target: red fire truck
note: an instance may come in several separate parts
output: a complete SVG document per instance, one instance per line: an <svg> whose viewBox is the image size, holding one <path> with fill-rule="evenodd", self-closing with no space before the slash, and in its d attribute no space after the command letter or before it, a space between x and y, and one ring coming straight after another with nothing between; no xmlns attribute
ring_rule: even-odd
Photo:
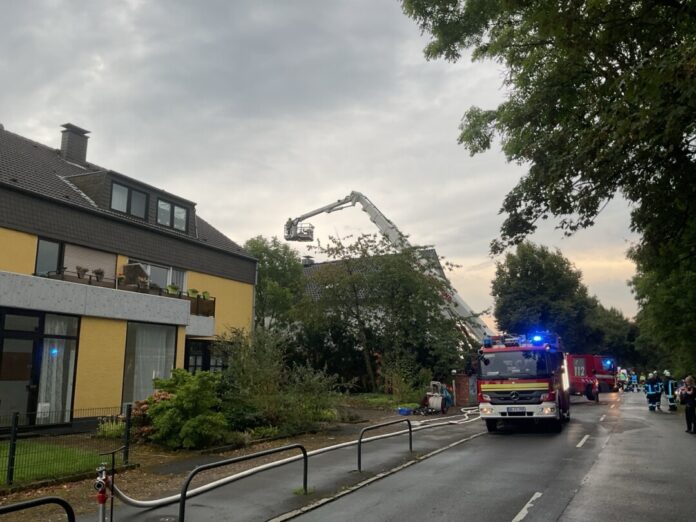
<svg viewBox="0 0 696 522"><path fill-rule="evenodd" d="M599 392L604 393L617 390L617 369L614 357L586 354L567 354L567 361L571 393L578 395L585 395L588 400L593 400L598 401Z"/></svg>
<svg viewBox="0 0 696 522"><path fill-rule="evenodd" d="M499 422L543 422L549 424L554 431L561 432L562 422L570 420L570 408L569 383L565 357L558 336L544 332L525 336L507 335L484 337L483 347L479 351L478 400L481 417L485 422L489 432L497 431Z"/></svg>

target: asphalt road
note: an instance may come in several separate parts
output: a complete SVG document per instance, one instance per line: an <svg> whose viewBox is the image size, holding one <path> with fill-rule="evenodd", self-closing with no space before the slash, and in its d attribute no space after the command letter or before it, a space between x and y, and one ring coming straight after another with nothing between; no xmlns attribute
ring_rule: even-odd
<svg viewBox="0 0 696 522"><path fill-rule="evenodd" d="M412 521L439 520L512 521L665 520L693 519L696 499L696 436L684 433L683 416L664 412L648 413L643 393L602 394L600 405L574 398L571 421L560 435L532 430L508 430L499 434L488 434L451 449L302 516L300 521Z"/></svg>
<svg viewBox="0 0 696 522"><path fill-rule="evenodd" d="M485 433L482 420L414 432L414 454L409 454L406 436L371 442L363 448L363 472L356 472L356 450L354 446L309 458L311 496L297 495L301 480L301 463L297 462L248 477L187 501L187 520L286 520L294 516L301 521L422 521L471 520L475 521L628 520L633 522L655 518L684 521L693 517L696 494L696 436L684 433L683 415L648 412L643 393L603 394L599 404L574 397L570 421L559 435L536 428L507 429L495 434ZM115 520L176 521L176 505L147 511L126 507L117 509ZM316 509L301 513L311 503L320 504ZM428 455L426 459L414 463L413 457Z"/></svg>

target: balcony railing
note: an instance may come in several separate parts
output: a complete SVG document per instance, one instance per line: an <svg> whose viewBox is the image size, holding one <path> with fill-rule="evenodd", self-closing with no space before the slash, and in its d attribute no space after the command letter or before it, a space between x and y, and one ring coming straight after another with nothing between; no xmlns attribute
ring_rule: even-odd
<svg viewBox="0 0 696 522"><path fill-rule="evenodd" d="M211 317L215 316L216 301L214 297L192 291L188 292L176 290L171 287L162 288L154 284L148 279L140 278L134 283L127 283L124 278L113 279L86 273L79 273L66 270L49 272L45 274L34 274L52 279L107 288L148 294L172 298L188 300L190 304L190 313L193 315Z"/></svg>
<svg viewBox="0 0 696 522"><path fill-rule="evenodd" d="M65 281L92 285L107 288L116 288L116 280L112 278L107 278L93 273L75 272L66 270L50 271L45 276L51 279L56 279Z"/></svg>

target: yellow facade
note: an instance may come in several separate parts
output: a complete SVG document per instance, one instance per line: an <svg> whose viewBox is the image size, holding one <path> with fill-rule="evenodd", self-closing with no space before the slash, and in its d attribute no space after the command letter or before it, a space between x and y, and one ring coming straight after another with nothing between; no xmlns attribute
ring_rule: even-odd
<svg viewBox="0 0 696 522"><path fill-rule="evenodd" d="M189 289L195 289L200 292L208 291L210 295L216 299L215 310L215 335L222 335L231 327L251 330L252 323L254 288L252 284L243 283L211 275L187 271L187 285Z"/></svg>
<svg viewBox="0 0 696 522"><path fill-rule="evenodd" d="M10 272L28 275L33 274L35 269L36 257L38 240L37 236L5 228L0 227L0 270Z"/></svg>
<svg viewBox="0 0 696 522"><path fill-rule="evenodd" d="M121 405L127 328L127 321L90 317L84 316L81 321L75 385L74 409L101 408ZM85 411L85 416L94 415Z"/></svg>

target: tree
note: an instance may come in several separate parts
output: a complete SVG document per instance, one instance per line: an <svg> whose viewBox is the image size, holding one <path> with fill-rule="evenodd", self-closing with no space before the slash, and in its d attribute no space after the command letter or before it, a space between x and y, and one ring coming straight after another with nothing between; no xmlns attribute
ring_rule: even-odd
<svg viewBox="0 0 696 522"><path fill-rule="evenodd" d="M568 234L593 224L608 201L619 193L632 204L632 228L642 236L630 255L639 268L634 287L642 309L638 320L665 342L664 333L675 327L682 331L694 324L691 315L670 312L696 309L696 297L692 287L683 295L679 290L696 278L696 82L696 4L671 0L599 0L591 2L513 2L502 0L402 0L403 8L433 38L424 50L427 58L459 59L465 50L471 50L473 59L493 59L505 65L506 100L494 109L471 108L464 114L459 140L473 154L489 149L497 135L508 159L529 166L529 170L503 201L501 212L506 214L499 239L492 241L494 254L520 242L536 229L538 222L551 216L560 217L559 227ZM686 361L696 359L693 347L672 344ZM678 303L664 301L670 293ZM669 281L672 289L666 290L663 281Z"/></svg>
<svg viewBox="0 0 696 522"><path fill-rule="evenodd" d="M565 346L572 352L581 353L587 350L588 339L597 340L597 333L588 331L586 327L586 319L591 307L586 288L581 281L581 274L559 251L551 252L545 247L526 242L517 246L516 252L507 254L504 261L496 263L496 274L492 284L492 294L495 299L494 313L499 328L505 331L523 334L535 330L547 330L555 332L563 338Z"/></svg>
<svg viewBox="0 0 696 522"><path fill-rule="evenodd" d="M604 307L595 297L589 296L587 288L582 282L581 273L558 250L554 252L545 247L526 242L518 245L515 252L507 254L504 261L497 263L495 278L492 285L492 293L495 299L494 313L499 327L506 332L525 333L535 330L550 330L560 335L567 350L572 353L606 353L617 357L622 365L634 364L640 360L635 348L636 327L616 309Z"/></svg>
<svg viewBox="0 0 696 522"><path fill-rule="evenodd" d="M302 287L302 266L298 253L287 245L282 243L274 236L270 241L262 236L258 236L248 240L243 247L258 260L255 306L255 325L260 328L271 328L287 324L291 309L301 297Z"/></svg>
<svg viewBox="0 0 696 522"><path fill-rule="evenodd" d="M495 250L519 242L536 228L536 222L550 215L563 216L559 226L568 232L591 225L606 202L619 192L634 204L633 224L648 244L661 243L663 238L681 234L696 196L694 176L696 145L696 64L696 8L692 3L675 1L603 0L591 2L512 2L500 0L403 0L403 8L433 38L424 51L428 58L459 59L463 50L472 49L474 59L492 59L505 64L507 99L494 110L468 109L462 123L460 140L473 154L490 148L494 135L500 135L508 160L530 164L529 171L505 199L502 210L508 214Z"/></svg>
<svg viewBox="0 0 696 522"><path fill-rule="evenodd" d="M387 241L374 235L362 235L352 244L332 237L327 245L319 245L318 251L332 260L315 267L308 282L307 298L299 309L299 318L305 329L304 338L322 339L330 352L349 350L339 358L354 367L356 352L362 361L363 386L374 391L378 388L380 368L407 368L408 379L414 380L420 368L426 367L442 375L457 364L459 350L465 340L464 334L453 319L443 313L444 296L450 289L446 279L432 276L438 258L425 256L416 248L397 249ZM311 331L311 327L323 329L323 333Z"/></svg>

